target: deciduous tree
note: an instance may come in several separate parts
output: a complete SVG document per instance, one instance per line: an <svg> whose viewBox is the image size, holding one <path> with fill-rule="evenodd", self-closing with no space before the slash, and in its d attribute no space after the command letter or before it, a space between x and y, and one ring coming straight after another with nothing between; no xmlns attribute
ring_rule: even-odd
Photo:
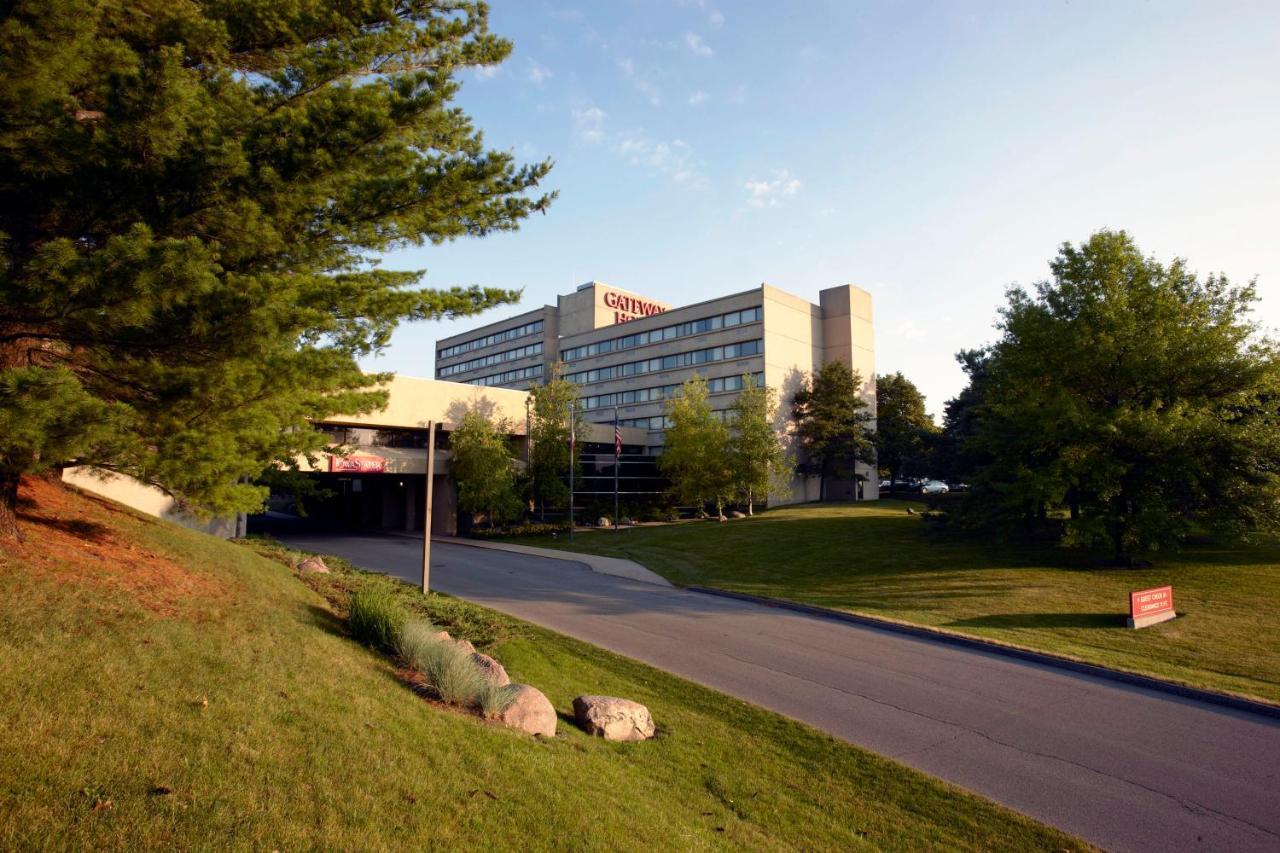
<svg viewBox="0 0 1280 853"><path fill-rule="evenodd" d="M458 487L458 507L465 512L485 514L493 525L519 517L520 502L515 489L515 462L507 437L513 430L505 421L493 422L479 412L469 411L463 417L456 430L450 434L450 470Z"/></svg>
<svg viewBox="0 0 1280 853"><path fill-rule="evenodd" d="M267 468L325 444L308 419L373 410L386 400L355 360L385 346L400 320L466 315L516 298L512 291L487 288L420 289L421 272L381 270L377 253L396 247L511 230L551 198L527 195L546 176L550 163L519 167L507 153L489 151L467 115L453 106L459 68L500 63L512 45L488 32L486 5L466 0L373 0L369 2L242 0L202 3L155 0L20 0L0 8L0 403L5 421L30 427L0 434L0 535L16 536L13 503L18 476L27 472L91 462L160 486L193 507L219 512L257 509L265 490L246 481Z"/></svg>
<svg viewBox="0 0 1280 853"><path fill-rule="evenodd" d="M876 426L874 437L877 463L882 473L887 474L891 483L896 483L907 470L918 472L923 469L930 446L939 429L925 410L925 398L914 384L901 373L876 376Z"/></svg>
<svg viewBox="0 0 1280 853"><path fill-rule="evenodd" d="M827 363L811 376L807 376L792 398L791 411L796 436L803 455L796 467L802 474L820 476L820 500L825 500L827 479L833 477L849 478L857 476L856 463L874 463L874 448L870 423L873 417L861 393L862 378L843 361L836 360Z"/></svg>
<svg viewBox="0 0 1280 853"><path fill-rule="evenodd" d="M1195 528L1241 535L1276 529L1280 522L1280 354L1247 316L1257 296L1253 285L1233 286L1221 274L1198 278L1181 259L1165 264L1143 255L1125 232L1101 231L1079 246L1064 244L1051 266L1052 278L1036 285L1033 293L1012 287L999 327L1002 333L986 359L983 399L972 441L989 460L978 476L986 500L999 502L1010 515L1033 516L1059 505L1069 509L1065 538L1070 545L1109 545L1116 561L1127 564L1139 552L1174 546Z"/></svg>
<svg viewBox="0 0 1280 853"><path fill-rule="evenodd" d="M543 513L548 504L554 507L567 507L569 500L568 479L570 460L570 432L571 423L580 437L583 433L584 419L578 407L579 395L578 386L562 378L562 365L557 362L545 384L533 388L530 397L530 437L529 484L531 495ZM579 453L575 446L573 463L576 473L580 466Z"/></svg>
<svg viewBox="0 0 1280 853"><path fill-rule="evenodd" d="M733 493L732 459L729 450L729 433L726 424L711 411L706 381L700 376L695 375L683 384L678 394L665 402L665 412L671 423L666 431L663 451L658 460L660 471L670 480L674 497L683 504L701 507L713 503L717 509L717 516L723 518L723 506Z"/></svg>
<svg viewBox="0 0 1280 853"><path fill-rule="evenodd" d="M734 494L746 503L749 515L753 515L754 503L766 499L771 489L781 492L793 467L787 457L779 435L772 424L777 412L776 392L769 386L757 385L753 376L746 374L743 378L743 389L731 408L729 451Z"/></svg>

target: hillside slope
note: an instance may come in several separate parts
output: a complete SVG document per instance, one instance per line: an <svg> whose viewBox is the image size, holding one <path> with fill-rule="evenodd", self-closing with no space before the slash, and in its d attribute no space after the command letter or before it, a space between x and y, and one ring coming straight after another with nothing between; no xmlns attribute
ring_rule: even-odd
<svg viewBox="0 0 1280 853"><path fill-rule="evenodd" d="M621 848L808 848L1075 849L1079 842L793 722L590 646L443 596L431 596L424 605L433 618L501 658L516 680L536 684L565 716L574 695L589 692L629 696L651 706L660 736L641 744L614 744L588 738L562 720L559 737L542 741L434 706L407 689L391 662L349 640L340 615L343 590L364 582L390 583L344 569L324 582L323 596L280 564L250 549L156 521L39 479L22 487L25 544L0 555L0 847L200 847L418 849L426 847Z"/></svg>

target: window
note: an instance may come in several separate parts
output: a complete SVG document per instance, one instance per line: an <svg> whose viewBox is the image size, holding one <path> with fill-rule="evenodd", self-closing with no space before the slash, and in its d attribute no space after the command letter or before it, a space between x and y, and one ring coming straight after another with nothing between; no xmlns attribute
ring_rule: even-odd
<svg viewBox="0 0 1280 853"><path fill-rule="evenodd" d="M562 361L567 362L664 341L757 321L762 318L762 308L755 307L725 314L713 316L644 332L640 332L594 343L570 348L561 352Z"/></svg>
<svg viewBox="0 0 1280 853"><path fill-rule="evenodd" d="M526 346L442 367L437 368L437 378L443 378L476 369L518 359L540 354L543 352L543 342L538 342Z"/></svg>
<svg viewBox="0 0 1280 853"><path fill-rule="evenodd" d="M539 320L521 326L492 334L485 337L450 346L437 351L436 359L445 359L458 355L543 331L545 321Z"/></svg>

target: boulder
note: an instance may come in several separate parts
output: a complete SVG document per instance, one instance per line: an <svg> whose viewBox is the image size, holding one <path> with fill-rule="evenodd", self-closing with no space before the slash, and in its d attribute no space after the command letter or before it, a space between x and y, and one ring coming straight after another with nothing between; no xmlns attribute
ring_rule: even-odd
<svg viewBox="0 0 1280 853"><path fill-rule="evenodd" d="M454 640L456 646L469 653L475 653L475 649L472 643L466 640Z"/></svg>
<svg viewBox="0 0 1280 853"><path fill-rule="evenodd" d="M452 641L452 637L447 631L441 630L432 635L433 639L449 642Z"/></svg>
<svg viewBox="0 0 1280 853"><path fill-rule="evenodd" d="M320 573L325 574L330 573L330 570L320 557L316 556L312 556L301 561L297 566L297 570L301 573Z"/></svg>
<svg viewBox="0 0 1280 853"><path fill-rule="evenodd" d="M554 708L544 694L532 686L520 684L508 687L514 696L510 705L496 717L497 721L508 727L519 729L530 734L551 737L555 736L557 716Z"/></svg>
<svg viewBox="0 0 1280 853"><path fill-rule="evenodd" d="M611 527L611 522L609 518L601 516L597 520L597 526L602 528Z"/></svg>
<svg viewBox="0 0 1280 853"><path fill-rule="evenodd" d="M743 518L747 517L746 514L738 510L731 510L728 514L730 518L737 519Z"/></svg>
<svg viewBox="0 0 1280 853"><path fill-rule="evenodd" d="M493 658L482 653L474 652L471 658L485 674L488 679L498 686L505 686L511 683L510 679L504 667Z"/></svg>
<svg viewBox="0 0 1280 853"><path fill-rule="evenodd" d="M655 725L649 710L642 704L629 700L613 697L588 695L575 698L573 704L576 722L588 734L600 736L607 740L622 741L636 741L651 738L655 731Z"/></svg>

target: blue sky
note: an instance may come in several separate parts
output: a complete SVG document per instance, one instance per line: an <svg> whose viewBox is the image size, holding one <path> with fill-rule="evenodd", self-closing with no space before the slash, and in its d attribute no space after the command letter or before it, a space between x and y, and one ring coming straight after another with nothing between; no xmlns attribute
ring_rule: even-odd
<svg viewBox="0 0 1280 853"><path fill-rule="evenodd" d="M389 269L426 269L426 285L472 284L524 288L524 302L470 320L405 324L382 356L367 360L366 367L430 377L435 339L544 304L594 278L679 305L769 283L809 298L832 284L856 283L874 294L879 371L901 370L922 388L934 413L965 384L953 354L989 341L1006 285L1041 280L1058 246L1104 227L1128 229L1148 254L1187 257L1193 269L1258 281L1263 324L1280 328L1280 2L1120 2L767 3L708 0L624 0L570 4L496 0L490 26L516 43L512 57L499 68L465 72L460 104L485 132L488 146L557 163L546 185L561 194L546 216L536 215L517 233L399 251L383 259Z"/></svg>

